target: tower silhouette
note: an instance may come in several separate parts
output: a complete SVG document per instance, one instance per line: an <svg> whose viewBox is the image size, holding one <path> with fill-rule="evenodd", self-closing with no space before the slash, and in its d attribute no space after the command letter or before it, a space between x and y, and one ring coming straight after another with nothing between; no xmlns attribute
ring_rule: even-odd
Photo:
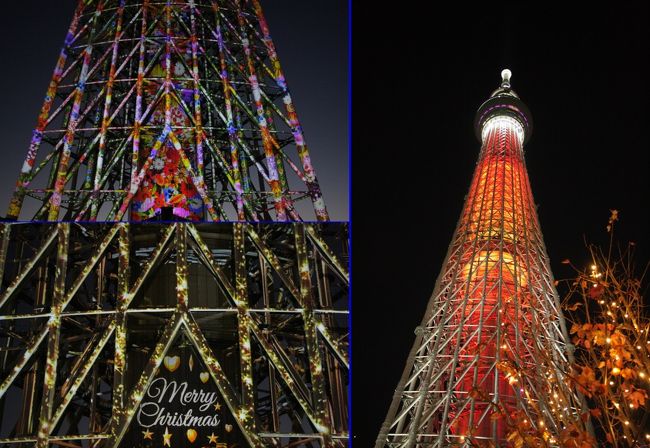
<svg viewBox="0 0 650 448"><path fill-rule="evenodd" d="M128 0L80 0L55 69L7 215L8 219L33 218L38 220L117 221L125 219L136 221L157 219L168 214L168 219L249 221L329 219L303 133L259 0L180 1ZM26 198L32 202L21 215ZM312 205L300 205L301 199Z"/></svg>
<svg viewBox="0 0 650 448"><path fill-rule="evenodd" d="M394 447L505 446L508 433L507 417L517 410L537 428L547 426L550 434L560 433L551 416L556 412L574 412L580 399L567 388L565 373L572 355L567 345L568 337L537 216L524 159L524 146L532 132L532 117L527 107L510 87L510 70L503 70L501 86L477 110L474 130L482 146L463 210L422 322L416 329L416 338L375 447ZM526 372L525 379L517 374L517 370Z"/></svg>

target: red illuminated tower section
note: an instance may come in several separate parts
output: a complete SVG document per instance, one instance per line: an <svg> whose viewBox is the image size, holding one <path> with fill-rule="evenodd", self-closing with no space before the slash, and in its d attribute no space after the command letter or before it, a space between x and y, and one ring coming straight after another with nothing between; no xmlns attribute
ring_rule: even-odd
<svg viewBox="0 0 650 448"><path fill-rule="evenodd" d="M566 389L562 375L568 360L566 331L548 262L524 160L524 145L532 133L531 113L510 86L510 70L503 70L501 85L478 110L474 128L482 144L478 162L458 225L423 321L416 329L416 340L397 388L386 420L378 438L376 447L428 447L475 446L489 442L505 447L508 431L505 415L521 409L537 425L553 425L552 419L544 420L545 411L557 410L547 397L559 394L572 404L575 399ZM530 378L521 379L507 365L515 365L531 373ZM552 353L553 365L544 365L537 353ZM574 412L569 404L563 412Z"/></svg>

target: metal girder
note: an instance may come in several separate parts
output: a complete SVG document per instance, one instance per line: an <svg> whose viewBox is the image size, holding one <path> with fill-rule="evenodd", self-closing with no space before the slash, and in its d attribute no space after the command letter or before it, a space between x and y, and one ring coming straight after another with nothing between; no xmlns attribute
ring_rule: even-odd
<svg viewBox="0 0 650 448"><path fill-rule="evenodd" d="M299 221L310 218L325 222L329 218L298 117L259 0L166 0L80 0L59 58L7 214L8 219L23 218L24 200L32 201L28 210L36 206L35 219L91 221L150 220L160 216L167 207L176 217L212 221ZM311 199L311 207L296 205L303 198Z"/></svg>
<svg viewBox="0 0 650 448"><path fill-rule="evenodd" d="M506 446L508 433L504 414L521 409L535 426L542 425L558 435L560 430L552 416L557 413L577 413L582 399L570 390L565 382L569 364L568 337L539 224L525 164L523 146L525 117L516 118L495 106L482 117L482 147L466 201L424 317L416 330L416 338L375 446L408 448L481 446L489 442L495 446ZM495 92L490 101L498 105L501 98L519 98L509 94L509 87ZM527 373L522 377L514 376L506 369L511 366Z"/></svg>
<svg viewBox="0 0 650 448"><path fill-rule="evenodd" d="M333 368L347 370L347 281L346 259L347 229L344 224L311 225L299 224L101 224L23 224L4 224L3 233L13 235L6 243L6 274L21 273L10 286L12 297L0 318L0 329L22 322L10 332L0 332L0 336L13 349L1 376L0 397L9 390L20 391L27 385L23 380L30 366L42 361L45 368L36 371L42 392L23 405L41 409L34 418L32 433L11 432L0 435L0 444L25 442L47 447L53 443L88 443L95 447L118 447L127 433L147 389L178 337L186 338L195 349L248 444L252 447L287 447L300 433L309 447L347 447L347 426L329 415L347 415L346 381L331 381ZM227 327L234 335L238 381L233 381L232 364L217 347ZM35 266L56 265L52 288L47 288L48 279L35 274ZM88 418L95 423L88 433L79 433L78 418ZM42 281L45 293L42 307L33 295L37 284ZM139 352L145 366L136 372L130 359ZM39 241L43 247L34 247L21 258L26 241ZM312 279L329 286L316 297ZM11 310L33 305L34 311L16 315ZM198 280L213 282L216 288L195 287ZM297 295L288 302L281 297L289 290ZM323 249L327 250L329 261L323 262ZM234 324L220 321L226 315Z"/></svg>

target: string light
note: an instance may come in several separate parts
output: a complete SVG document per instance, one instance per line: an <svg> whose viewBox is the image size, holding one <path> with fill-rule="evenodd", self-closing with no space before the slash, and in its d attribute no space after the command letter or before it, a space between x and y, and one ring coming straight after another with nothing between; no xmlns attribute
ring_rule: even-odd
<svg viewBox="0 0 650 448"><path fill-rule="evenodd" d="M210 372L213 380L223 392L223 398L235 417L251 446L262 446L253 424L255 416L255 397L251 395L247 397L248 404L242 403L240 397L229 391L234 390L198 326L190 316L190 302L192 296L188 287L188 233L195 237L194 251L204 255L202 263L208 262L215 271L220 270L210 251L192 225L178 224L167 228L160 236L160 242L142 267L143 279L149 275L149 267L159 262L164 249L173 245L175 252L177 309L167 321L167 328L151 353L147 370L148 374L137 372L139 378L132 388L123 405L113 416L120 424L115 435L118 445L126 427L134 416L153 375L161 366L164 357L177 334L184 333L194 344L196 350ZM243 242L255 231L242 224L233 224L234 239L242 243L233 252L242 254L244 275L241 294L246 293L248 271L245 254L251 250L245 248ZM277 371L287 384L287 391L296 396L300 406L307 410L327 407L327 403L315 401L319 406L305 402L295 393L297 389L286 380L291 377L281 366L285 363L273 352L268 354L269 364L279 366ZM115 371L123 372L126 344L123 333L113 324L108 328L116 333L115 354ZM64 309L68 294L65 284L65 275L58 275L59 281L55 281L55 296L60 298L53 303L53 312L58 318ZM267 244L267 240L256 235L259 240L255 243L268 262L269 270L282 272L283 268ZM70 224L60 224L61 232L57 264L63 267L67 266L67 245L61 241L69 241ZM308 417L321 434L329 434L332 430L326 412L308 412ZM120 288L118 295L119 310L126 311L133 299L127 274L122 279L126 286ZM314 311L303 312L304 323L320 329L324 338L330 338L328 330ZM241 309L240 328L256 328L248 313L246 300L236 302ZM252 370L241 368L241 378L247 387L242 388L246 394L254 392ZM124 242L120 240L120 266L131 252L129 234L125 231ZM251 348L250 338L239 336L240 357L250 356ZM118 230L114 230L97 249L96 261L109 252L104 252ZM309 356L312 381L322 372L320 362L313 361L316 357ZM47 422L41 422L39 436L47 440L54 428ZM227 297L235 301L232 287L224 275L223 287ZM56 378L45 370L46 387L54 387ZM82 272L87 274L96 264L88 262ZM307 243L299 244L296 235L296 252L300 245L307 255ZM313 244L326 244L310 234ZM317 387L313 381L312 392L324 387L322 382ZM49 326L59 325L59 320L52 320ZM56 372L56 365L52 370L48 364L49 372ZM289 228L296 230L300 224ZM176 232L175 242L172 236Z"/></svg>

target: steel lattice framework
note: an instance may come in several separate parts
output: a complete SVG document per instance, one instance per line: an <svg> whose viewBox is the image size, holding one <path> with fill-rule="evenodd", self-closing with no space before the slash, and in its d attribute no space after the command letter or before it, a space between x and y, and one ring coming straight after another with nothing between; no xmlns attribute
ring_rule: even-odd
<svg viewBox="0 0 650 448"><path fill-rule="evenodd" d="M557 412L574 412L580 401L567 387L565 377L571 354L564 322L537 216L524 159L523 145L532 132L531 116L526 106L510 88L510 71L504 70L502 84L478 110L475 126L482 147L465 204L423 321L416 331L416 339L375 447L506 446L507 430L502 413L521 410L535 426L546 425L551 433L560 433L552 416ZM507 365L514 365L528 373L524 378L518 377Z"/></svg>
<svg viewBox="0 0 650 448"><path fill-rule="evenodd" d="M341 224L126 224L3 224L0 242L0 269L3 281L0 296L0 396L4 411L1 444L18 447L77 446L118 447L133 421L135 410L173 342L181 337L197 352L248 445L255 447L347 447L348 292L347 253L347 228Z"/></svg>
<svg viewBox="0 0 650 448"><path fill-rule="evenodd" d="M168 213L171 219L245 221L300 221L302 212L309 219L329 220L300 124L259 0L80 0L59 57L7 215L9 219L21 218L25 198L32 198L36 220L130 221L149 220ZM313 207L296 203L306 197Z"/></svg>

